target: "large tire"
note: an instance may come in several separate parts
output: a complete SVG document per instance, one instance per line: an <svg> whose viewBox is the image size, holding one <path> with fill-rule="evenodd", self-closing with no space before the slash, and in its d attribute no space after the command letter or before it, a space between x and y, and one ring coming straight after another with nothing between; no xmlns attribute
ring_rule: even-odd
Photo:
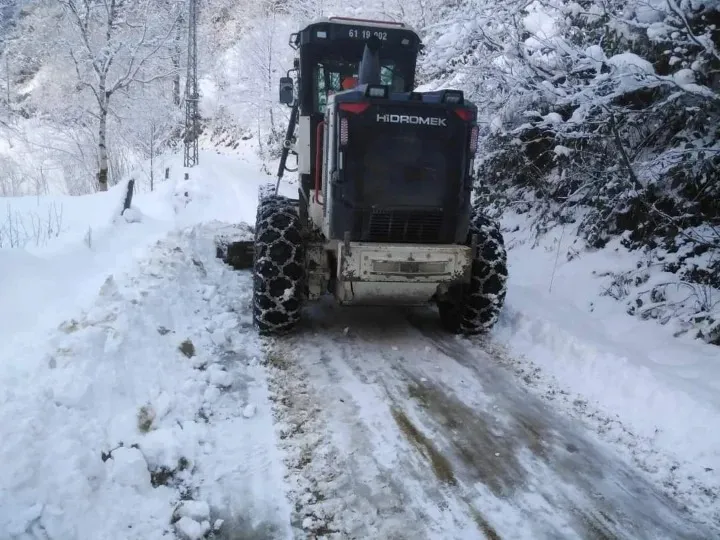
<svg viewBox="0 0 720 540"><path fill-rule="evenodd" d="M261 335L276 335L290 332L300 320L300 313L305 293L305 250L300 219L297 212L296 202L281 196L272 195L264 198L259 202L256 219L253 288L253 320Z"/></svg>
<svg viewBox="0 0 720 540"><path fill-rule="evenodd" d="M437 302L442 325L449 331L457 334L474 335L484 333L491 329L497 321L505 300L507 289L507 255L499 225L488 217L476 214L471 221L466 245L471 245L472 234L478 234L478 255L472 262L471 280L468 284L454 285Z"/></svg>

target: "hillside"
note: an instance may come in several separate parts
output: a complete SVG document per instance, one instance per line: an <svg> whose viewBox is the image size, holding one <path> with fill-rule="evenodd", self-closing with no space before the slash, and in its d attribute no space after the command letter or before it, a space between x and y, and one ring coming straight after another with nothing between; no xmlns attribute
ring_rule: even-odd
<svg viewBox="0 0 720 540"><path fill-rule="evenodd" d="M494 3L470 2L461 4L427 32L428 52L422 67L432 88L440 83L460 85L481 103L484 137L477 173L478 204L500 214L525 216L533 225L534 236L550 235L565 242L558 249L559 260L569 260L607 249L628 254L628 263L609 270L593 268L602 278L596 290L623 303L628 314L662 323L675 335L686 334L719 345L720 269L718 142L720 38L718 2L642 2L509 2L498 8Z"/></svg>

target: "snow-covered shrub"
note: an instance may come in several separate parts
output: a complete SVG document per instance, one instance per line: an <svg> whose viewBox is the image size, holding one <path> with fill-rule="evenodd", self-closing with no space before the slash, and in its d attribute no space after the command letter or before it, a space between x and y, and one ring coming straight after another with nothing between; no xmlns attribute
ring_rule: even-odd
<svg viewBox="0 0 720 540"><path fill-rule="evenodd" d="M720 320L717 303L696 300L720 289L720 148L720 13L717 2L634 0L629 2L589 0L521 3L465 0L441 22L426 31L428 50L421 62L421 72L432 87L461 86L479 105L482 140L476 164L476 203L496 214L509 207L516 211L533 211L539 234L557 224L570 223L590 248L603 248L612 237L621 236L626 249L647 251L654 267L671 259L672 280L694 294L673 299L673 310L689 314L712 312ZM671 256L679 250L703 251L705 259L695 267L689 258ZM621 296L631 302L644 294L633 279ZM670 308L657 305L644 315L664 320ZM702 337L711 341L715 326L705 317Z"/></svg>
<svg viewBox="0 0 720 540"><path fill-rule="evenodd" d="M9 201L4 207L0 207L0 248L14 248L41 247L46 245L51 240L58 237L63 231L63 209L62 204L53 203L43 210L31 211L26 210L17 211Z"/></svg>

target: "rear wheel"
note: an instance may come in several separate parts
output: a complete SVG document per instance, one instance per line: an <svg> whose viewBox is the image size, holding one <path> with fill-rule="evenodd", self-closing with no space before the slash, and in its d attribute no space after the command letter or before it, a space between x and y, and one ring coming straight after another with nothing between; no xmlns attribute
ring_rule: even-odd
<svg viewBox="0 0 720 540"><path fill-rule="evenodd" d="M497 321L505 300L507 289L507 256L502 235L498 224L484 215L477 215L472 219L466 245L470 245L473 234L478 236L478 252L472 263L471 281L466 284L451 286L446 294L437 301L442 325L449 331L458 334L473 335L486 332L492 328Z"/></svg>
<svg viewBox="0 0 720 540"><path fill-rule="evenodd" d="M258 206L256 222L253 291L253 319L260 333L265 335L286 333L294 328L299 321L305 286L305 251L302 235L302 226L298 215L296 202L282 196L270 195L261 199Z"/></svg>

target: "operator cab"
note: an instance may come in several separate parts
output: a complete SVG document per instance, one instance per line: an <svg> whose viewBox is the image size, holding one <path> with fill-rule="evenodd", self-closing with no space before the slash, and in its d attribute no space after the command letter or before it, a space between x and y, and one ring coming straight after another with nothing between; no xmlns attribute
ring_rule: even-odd
<svg viewBox="0 0 720 540"><path fill-rule="evenodd" d="M353 88L357 85L360 65L367 40L373 36L381 41L380 62L381 83L391 86L393 92L409 92L414 88L417 56L423 46L417 33L405 24L392 22L340 17L331 17L317 20L298 32L291 35L289 45L299 52L293 71L297 73L298 86L296 90L290 74L280 80L280 102L294 107L288 132L293 132L297 122L297 137L294 150L298 158L298 171L301 185L300 194L301 201L307 204L316 173L315 158L317 151L316 135L319 124L323 121L329 96ZM285 169L285 162L282 158L277 176L281 177Z"/></svg>
<svg viewBox="0 0 720 540"><path fill-rule="evenodd" d="M294 104L293 114L299 115L296 148L300 177L300 219L310 222L329 241L451 244L463 241L467 231L472 178L470 173L477 134L475 105L466 101L461 91L414 92L417 56L422 47L418 34L403 24L336 18L315 22L291 37L290 44L300 52L295 64L298 74L298 99L290 92L283 93L283 83L292 91L292 78L281 80L281 101ZM291 117L289 133L295 128Z"/></svg>
<svg viewBox="0 0 720 540"><path fill-rule="evenodd" d="M367 40L374 36L381 42L380 61L382 83L390 86L393 92L408 92L413 89L417 56L422 47L419 36L405 24L338 17L332 17L314 22L301 31L291 36L290 44L300 51L300 115L322 115L327 102L327 94L343 91L343 82L358 77L360 64Z"/></svg>

